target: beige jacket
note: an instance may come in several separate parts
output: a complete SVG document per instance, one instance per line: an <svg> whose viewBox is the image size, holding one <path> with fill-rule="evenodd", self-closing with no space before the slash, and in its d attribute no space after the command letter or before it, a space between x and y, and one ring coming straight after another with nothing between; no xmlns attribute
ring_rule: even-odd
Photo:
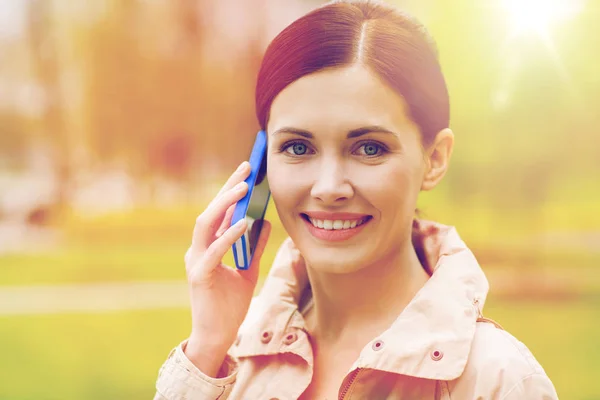
<svg viewBox="0 0 600 400"><path fill-rule="evenodd" d="M434 266L431 277L388 330L366 345L340 385L339 399L428 399L435 400L450 399L461 400L480 399L526 400L558 399L554 387L542 368L527 348L493 321L483 318L481 312L488 290L488 283L475 258L453 228L427 222L415 224L416 234L429 265ZM222 369L227 377L216 379L206 376L187 359L183 352L184 342L173 350L159 372L155 400L207 400L219 399L280 400L297 399L312 380L313 357L299 305L305 282L297 278L292 265L302 259L291 240L287 239L280 248L260 295L254 299L236 342L232 347Z"/></svg>

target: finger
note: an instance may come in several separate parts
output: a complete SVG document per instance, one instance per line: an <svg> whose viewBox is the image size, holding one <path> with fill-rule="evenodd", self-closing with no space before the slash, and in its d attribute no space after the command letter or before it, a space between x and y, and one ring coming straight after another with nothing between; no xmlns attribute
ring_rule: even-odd
<svg viewBox="0 0 600 400"><path fill-rule="evenodd" d="M228 208L234 205L246 195L248 188L247 182L242 181L233 188L226 192L220 197L211 203L199 217L197 218L193 233L192 242L193 251L202 251L208 247L212 242L219 227L223 221Z"/></svg>
<svg viewBox="0 0 600 400"><path fill-rule="evenodd" d="M215 199L219 197L232 188L240 182L245 180L249 175L251 170L249 162L245 161L238 166L235 172L231 175L215 197Z"/></svg>
<svg viewBox="0 0 600 400"><path fill-rule="evenodd" d="M231 205L227 210L219 228L214 235L218 238L219 237L230 227L233 215L234 212L236 207L237 202L236 204Z"/></svg>
<svg viewBox="0 0 600 400"><path fill-rule="evenodd" d="M268 241L272 227L269 221L263 219L263 223L258 241L257 242L255 250L252 257L252 261L250 267L246 270L238 270L238 273L243 276L254 284L258 281L260 266L260 262Z"/></svg>
<svg viewBox="0 0 600 400"><path fill-rule="evenodd" d="M202 269L201 274L206 274L211 272L215 267L219 265L222 259L235 242L242 236L247 228L247 224L244 218L228 229L206 249L199 267Z"/></svg>
<svg viewBox="0 0 600 400"><path fill-rule="evenodd" d="M222 196L238 184L244 181L248 176L250 172L250 165L247 161L243 161L240 165L236 171L230 176L228 180L225 184L220 190L218 194L213 199L207 207L208 208L213 206L215 202L219 201ZM229 227L229 223L228 225L224 227L225 229ZM221 222L218 222L219 225L222 225Z"/></svg>

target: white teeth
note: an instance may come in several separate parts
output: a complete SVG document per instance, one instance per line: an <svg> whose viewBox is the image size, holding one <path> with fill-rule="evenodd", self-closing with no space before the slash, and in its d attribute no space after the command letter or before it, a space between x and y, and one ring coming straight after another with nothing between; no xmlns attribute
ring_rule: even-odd
<svg viewBox="0 0 600 400"><path fill-rule="evenodd" d="M361 225L366 222L366 218L359 220L320 220L312 218L309 218L313 226L323 229L328 230L334 230L351 229Z"/></svg>

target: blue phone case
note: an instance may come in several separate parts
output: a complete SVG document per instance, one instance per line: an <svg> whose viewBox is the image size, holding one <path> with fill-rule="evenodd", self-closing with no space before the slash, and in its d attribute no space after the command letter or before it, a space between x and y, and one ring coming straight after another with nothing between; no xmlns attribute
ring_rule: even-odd
<svg viewBox="0 0 600 400"><path fill-rule="evenodd" d="M251 171L249 176L246 180L249 189L247 193L236 205L232 218L231 224L232 226L240 220L247 217L246 216L259 171L264 157L266 157L267 141L266 132L262 130L258 132L250 157L249 162L251 166ZM252 256L250 250L249 233L247 228L242 237L233 244L232 249L236 266L239 269L244 270L248 269L252 260ZM268 200L264 206L263 217L268 204Z"/></svg>

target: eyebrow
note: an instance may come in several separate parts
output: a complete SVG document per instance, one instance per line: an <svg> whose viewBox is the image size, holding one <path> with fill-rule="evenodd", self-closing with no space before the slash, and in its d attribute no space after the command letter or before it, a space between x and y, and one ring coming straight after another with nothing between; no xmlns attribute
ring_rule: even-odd
<svg viewBox="0 0 600 400"><path fill-rule="evenodd" d="M392 131L381 126L371 125L350 130L347 135L348 139L359 137L365 135L369 133L383 133L390 134L397 137L399 135ZM310 139L314 138L314 135L310 132L306 130L290 127L285 127L278 129L272 134L273 136L282 133L289 133L294 134Z"/></svg>

